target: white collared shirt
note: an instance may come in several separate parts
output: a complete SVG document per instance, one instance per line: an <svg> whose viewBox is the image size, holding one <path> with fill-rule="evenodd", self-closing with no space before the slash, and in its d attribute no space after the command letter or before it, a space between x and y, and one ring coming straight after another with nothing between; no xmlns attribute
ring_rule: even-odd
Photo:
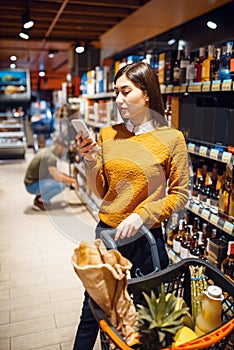
<svg viewBox="0 0 234 350"><path fill-rule="evenodd" d="M147 121L142 124L138 126L134 126L130 119L129 118L125 124L125 125L128 131L129 131L137 135L143 134L154 130L155 128L153 124L152 120Z"/></svg>

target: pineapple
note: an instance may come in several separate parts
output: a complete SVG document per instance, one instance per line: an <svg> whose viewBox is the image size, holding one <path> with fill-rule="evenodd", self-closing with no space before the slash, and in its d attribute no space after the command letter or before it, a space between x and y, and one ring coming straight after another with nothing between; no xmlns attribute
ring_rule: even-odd
<svg viewBox="0 0 234 350"><path fill-rule="evenodd" d="M137 304L137 327L141 337L141 345L140 349L145 350L157 350L171 345L174 337L179 328L181 328L185 322L188 327L193 328L194 326L189 310L183 298L177 297L172 293L165 294L164 286L162 283L160 296L157 300L153 290L151 292L151 296L150 296L143 292L144 297L147 303L147 306Z"/></svg>

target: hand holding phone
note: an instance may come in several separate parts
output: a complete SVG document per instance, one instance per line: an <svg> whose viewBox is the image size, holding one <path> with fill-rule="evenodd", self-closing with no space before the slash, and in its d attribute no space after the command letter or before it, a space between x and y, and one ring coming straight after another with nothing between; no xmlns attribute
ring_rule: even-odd
<svg viewBox="0 0 234 350"><path fill-rule="evenodd" d="M70 121L78 133L82 132L82 139L87 139L85 138L91 137L94 143L95 141L92 136L86 125L83 120L78 119L74 119ZM92 150L96 151L98 150L98 146L96 145Z"/></svg>

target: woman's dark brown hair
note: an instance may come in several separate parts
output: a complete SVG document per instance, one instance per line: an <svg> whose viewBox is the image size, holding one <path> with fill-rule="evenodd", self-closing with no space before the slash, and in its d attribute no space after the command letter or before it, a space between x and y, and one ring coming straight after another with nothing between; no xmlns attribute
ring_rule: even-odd
<svg viewBox="0 0 234 350"><path fill-rule="evenodd" d="M164 116L164 106L157 75L154 69L148 64L140 61L134 63L128 64L122 67L116 74L114 80L114 84L124 74L130 80L139 88L143 91L147 92L147 96L149 97L149 106L153 120L156 121L156 125L167 125L167 122Z"/></svg>

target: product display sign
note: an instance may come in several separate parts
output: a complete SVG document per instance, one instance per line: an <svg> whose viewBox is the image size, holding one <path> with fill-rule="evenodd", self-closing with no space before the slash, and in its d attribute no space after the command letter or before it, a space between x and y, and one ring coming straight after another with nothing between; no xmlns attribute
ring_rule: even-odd
<svg viewBox="0 0 234 350"><path fill-rule="evenodd" d="M8 101L13 100L30 100L31 94L30 79L30 75L28 70L18 69L3 69L5 70L0 70L0 100Z"/></svg>

